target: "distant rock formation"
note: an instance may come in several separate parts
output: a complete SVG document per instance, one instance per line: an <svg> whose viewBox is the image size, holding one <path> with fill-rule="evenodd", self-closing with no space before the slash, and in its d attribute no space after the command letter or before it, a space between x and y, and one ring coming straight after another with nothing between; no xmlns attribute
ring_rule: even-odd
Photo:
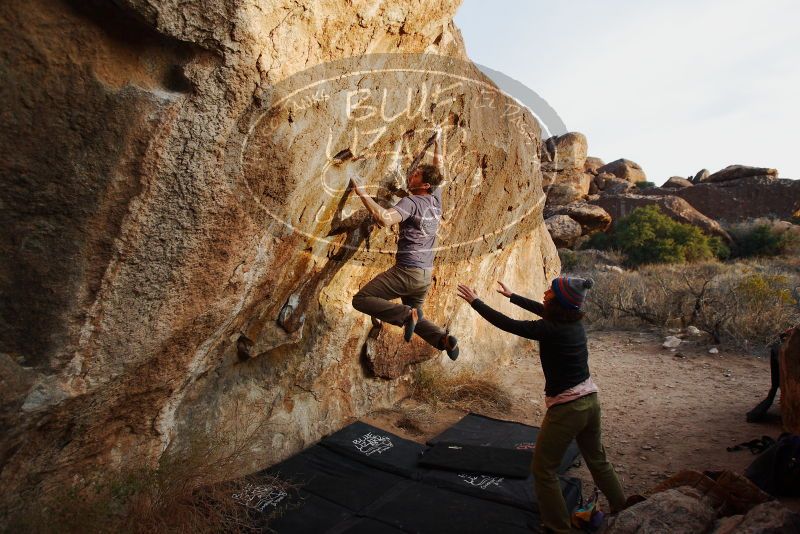
<svg viewBox="0 0 800 534"><path fill-rule="evenodd" d="M643 182L647 180L646 175L641 167L635 162L625 159L618 159L607 164L597 169L597 173L608 173L632 183Z"/></svg>
<svg viewBox="0 0 800 534"><path fill-rule="evenodd" d="M800 180L780 179L770 175L758 175L718 182L699 182L690 187L676 188L665 185L659 188L650 188L640 192L646 195L672 195L681 197L706 216L716 220L730 223L741 222L751 219L766 217L788 220L800 209Z"/></svg>
<svg viewBox="0 0 800 534"><path fill-rule="evenodd" d="M616 195L603 195L592 203L606 210L615 222L630 214L636 208L651 205L657 205L663 213L676 221L698 227L707 234L721 237L727 244L732 242L731 236L714 220L707 217L691 206L688 202L677 196L665 195L618 194Z"/></svg>

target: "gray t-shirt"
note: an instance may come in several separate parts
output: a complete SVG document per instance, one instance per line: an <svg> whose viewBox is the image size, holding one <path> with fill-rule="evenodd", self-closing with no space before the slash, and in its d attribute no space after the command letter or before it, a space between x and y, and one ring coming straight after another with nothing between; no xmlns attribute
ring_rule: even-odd
<svg viewBox="0 0 800 534"><path fill-rule="evenodd" d="M393 208L402 216L396 263L401 266L427 269L432 267L435 254L434 250L436 235L442 215L441 189L437 188L432 194L418 195L411 195L400 200Z"/></svg>

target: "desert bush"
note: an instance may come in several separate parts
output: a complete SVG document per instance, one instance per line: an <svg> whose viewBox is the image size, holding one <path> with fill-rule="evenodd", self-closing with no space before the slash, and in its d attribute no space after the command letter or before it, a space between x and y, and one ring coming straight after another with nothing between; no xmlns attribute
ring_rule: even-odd
<svg viewBox="0 0 800 534"><path fill-rule="evenodd" d="M494 371L489 370L480 373L472 369L467 368L454 373L447 373L440 367L432 365L420 365L415 370L412 397L421 402L435 406L441 404L473 412L507 412L511 407L511 398L508 392L501 386Z"/></svg>
<svg viewBox="0 0 800 534"><path fill-rule="evenodd" d="M748 343L768 344L778 333L800 321L800 307L792 290L800 284L800 261L795 258L779 262L765 262L707 263L680 265L652 265L621 273L596 270L590 274L596 282L587 305L587 320L596 327L632 326L643 323L661 327L693 325L710 334L717 343L726 340L741 344Z"/></svg>
<svg viewBox="0 0 800 534"><path fill-rule="evenodd" d="M640 181L635 184L638 189L647 189L655 187L656 185L654 182L650 181Z"/></svg>
<svg viewBox="0 0 800 534"><path fill-rule="evenodd" d="M718 237L706 235L697 227L675 221L661 212L658 206L653 205L637 208L620 220L609 234L596 234L589 239L583 248L616 249L627 255L627 265L636 266L646 264L695 262L727 257L729 251Z"/></svg>
<svg viewBox="0 0 800 534"><path fill-rule="evenodd" d="M741 258L754 257L767 257L800 253L800 228L787 222L767 219L762 218L732 225L726 229L735 241L731 251L733 257Z"/></svg>
<svg viewBox="0 0 800 534"><path fill-rule="evenodd" d="M259 531L253 524L248 512L249 503L241 497L254 487L273 487L285 492L296 490L291 482L261 475L257 479L246 477L226 482L238 469L242 457L263 434L263 421L251 410L246 411L243 420L235 411L228 423L228 428L212 436L196 431L188 436L184 448L166 452L154 466L130 466L114 471L81 474L80 481L65 487L38 488L12 502L3 510L0 531L9 532L65 533L178 532L208 533L215 532L244 532Z"/></svg>

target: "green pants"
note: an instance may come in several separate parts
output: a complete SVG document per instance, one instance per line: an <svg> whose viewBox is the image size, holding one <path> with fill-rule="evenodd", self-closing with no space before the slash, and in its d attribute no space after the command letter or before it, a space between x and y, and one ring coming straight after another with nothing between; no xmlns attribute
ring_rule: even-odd
<svg viewBox="0 0 800 534"><path fill-rule="evenodd" d="M594 482L605 495L611 506L611 511L618 511L624 506L625 500L623 490L612 465L607 461L605 451L601 441L601 424L600 409L597 392L567 403L553 406L547 410L535 447L532 469L535 479L535 486L543 523L551 532L564 533L570 532L570 511L567 510L558 479L557 469L570 442L575 439L585 462L591 473Z"/></svg>

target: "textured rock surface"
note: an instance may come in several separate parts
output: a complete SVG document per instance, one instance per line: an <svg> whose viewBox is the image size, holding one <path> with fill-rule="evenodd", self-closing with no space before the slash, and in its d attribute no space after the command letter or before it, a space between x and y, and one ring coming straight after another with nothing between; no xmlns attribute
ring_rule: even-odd
<svg viewBox="0 0 800 534"><path fill-rule="evenodd" d="M602 232L609 228L612 222L611 216L604 209L599 206L582 202L578 202L567 205L555 207L552 211L548 208L545 213L548 218L552 215L566 215L581 225L583 235L587 235L598 232Z"/></svg>
<svg viewBox="0 0 800 534"><path fill-rule="evenodd" d="M794 328L788 338L781 346L779 359L780 365L780 389L781 393L780 404L783 427L788 432L800 435L800 328Z"/></svg>
<svg viewBox="0 0 800 534"><path fill-rule="evenodd" d="M640 194L629 194L609 194L604 195L591 203L601 207L607 211L615 222L628 215L636 208L654 204L659 206L663 213L680 222L696 226L708 234L718 236L731 243L731 237L716 221L707 217L694 208L687 202L681 198L669 195L654 195L648 196Z"/></svg>
<svg viewBox="0 0 800 534"><path fill-rule="evenodd" d="M598 169L604 166L605 162L599 158L590 156L586 158L584 165L584 171L591 174L596 175L598 174Z"/></svg>
<svg viewBox="0 0 800 534"><path fill-rule="evenodd" d="M576 189L581 196L585 196L589 194L594 175L585 170L588 149L587 140L584 134L577 132L570 132L563 135L550 137L544 144L542 159L543 182L549 197L550 193L549 186L558 185L567 185ZM554 190L553 194L560 194Z"/></svg>
<svg viewBox="0 0 800 534"><path fill-rule="evenodd" d="M547 188L547 195L546 206L557 206L569 204L580 200L584 195L574 185L568 184L553 184Z"/></svg>
<svg viewBox="0 0 800 534"><path fill-rule="evenodd" d="M597 169L597 173L609 173L633 183L645 181L647 180L645 173L637 163L623 158L611 162Z"/></svg>
<svg viewBox="0 0 800 534"><path fill-rule="evenodd" d="M550 157L548 162L543 165L546 170L554 170L558 171L567 170L584 170L584 165L587 159L588 143L584 134L577 132L570 132L563 135L549 138L545 143L545 147Z"/></svg>
<svg viewBox="0 0 800 534"><path fill-rule="evenodd" d="M707 176L699 178L699 181L712 183L717 182L722 182L755 176L778 176L778 169L770 168L762 168L740 165L731 165L721 170Z"/></svg>
<svg viewBox="0 0 800 534"><path fill-rule="evenodd" d="M613 524L606 530L606 534L632 534L636 533L661 534L701 534L707 532L712 525L716 514L713 508L703 501L701 496L694 488L684 487L654 494L645 501L635 505L619 513Z"/></svg>
<svg viewBox="0 0 800 534"><path fill-rule="evenodd" d="M687 187L691 187L693 185L691 181L683 177L673 176L668 179L661 187L664 188L671 188L678 189Z"/></svg>
<svg viewBox="0 0 800 534"><path fill-rule="evenodd" d="M745 515L737 515L721 519L716 523L712 534L785 534L800 532L800 514L793 512L778 501L771 501L755 506Z"/></svg>
<svg viewBox="0 0 800 534"><path fill-rule="evenodd" d="M583 232L580 224L566 215L556 215L546 219L545 224L556 246L560 248L571 248L581 236Z"/></svg>
<svg viewBox="0 0 800 534"><path fill-rule="evenodd" d="M459 365L500 365L518 341L510 336L485 335L489 327L454 297L457 280L477 285L501 277L536 294L559 269L556 251L543 223L538 127L530 113L511 118L482 103L488 83L476 69L471 73L485 85L454 88L450 99L428 100L438 89L422 74L412 80L386 80L403 89L379 107L380 79L353 80L354 93L375 99L354 104L361 115L343 116L325 92L307 93L281 107L276 87L314 65L378 52L424 53L413 67L426 67L442 55L465 59L464 47L451 20L458 3L410 0L386 3L332 1L313 4L243 0L183 2L124 0L115 3L14 0L0 4L4 73L11 73L1 87L3 98L1 222L5 228L0 246L0 348L3 374L14 378L0 406L0 481L6 495L57 476L65 479L88 468L153 463L168 448L180 450L195 433L213 434L241 418L263 422L256 446L242 460L242 473L273 463L369 410L388 405L406 393L408 379L371 379L362 362L362 349L371 321L351 308L350 297L373 276L391 264L396 235L390 230L370 230L357 215L358 203L339 194L323 194L320 184L333 153L345 147L366 156L364 172L371 185L383 184L397 140L404 138L403 165L420 149L435 123L445 123L451 180L446 187L440 250L425 314L463 336ZM381 343L393 348L402 338L394 328ZM421 103L418 113L401 113L408 99ZM350 72L334 63L333 75ZM253 357L240 363L240 351ZM329 176L340 186L345 177Z"/></svg>
<svg viewBox="0 0 800 534"><path fill-rule="evenodd" d="M779 179L769 176L759 176L738 179L719 183L699 183L687 188L665 190L661 188L654 188L644 191L643 194L652 195L666 194L678 196L690 203L693 207L705 215L716 220L732 222L740 222L751 218L770 217L789 219L800 207L800 180Z"/></svg>

